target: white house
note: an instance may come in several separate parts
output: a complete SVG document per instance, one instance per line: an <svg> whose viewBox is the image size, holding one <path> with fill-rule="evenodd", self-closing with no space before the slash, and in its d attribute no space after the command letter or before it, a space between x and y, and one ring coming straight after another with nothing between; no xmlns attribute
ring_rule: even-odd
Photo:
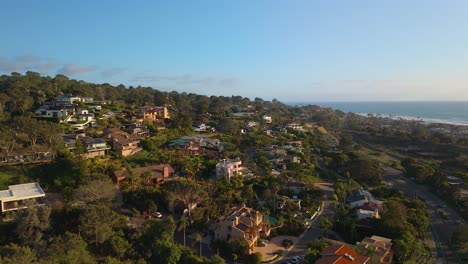
<svg viewBox="0 0 468 264"><path fill-rule="evenodd" d="M356 207L360 207L367 203L371 202L379 206L383 204L383 202L375 199L373 198L372 194L361 187L361 188L352 191L351 195L347 197L347 201L350 205L350 206L354 208Z"/></svg>
<svg viewBox="0 0 468 264"><path fill-rule="evenodd" d="M64 102L71 103L76 102L74 101L81 102L82 100L82 98L78 96L69 96L63 95L58 97L57 97L56 101L59 102Z"/></svg>
<svg viewBox="0 0 468 264"><path fill-rule="evenodd" d="M294 130L303 131L304 129L304 128L301 124L297 123L289 123L291 124L287 124L286 127L287 128L293 129Z"/></svg>
<svg viewBox="0 0 468 264"><path fill-rule="evenodd" d="M241 164L242 166L242 162L239 158L237 159L226 159L222 160L216 164L216 174L217 178L221 178L224 177L228 179L228 180L236 174L242 175L242 169Z"/></svg>
<svg viewBox="0 0 468 264"><path fill-rule="evenodd" d="M71 115L72 113L70 110L70 109L59 107L55 107L47 109L41 108L34 112L44 117L65 117Z"/></svg>
<svg viewBox="0 0 468 264"><path fill-rule="evenodd" d="M262 117L264 122L269 124L272 123L272 117L270 116L265 115Z"/></svg>
<svg viewBox="0 0 468 264"><path fill-rule="evenodd" d="M13 211L25 208L27 208L29 204L28 201L36 201L40 203L42 202L37 200L39 198L45 197L45 193L39 185L39 184L34 182L32 183L21 184L15 185L10 185L7 190L0 191L0 210L2 214L9 211Z"/></svg>

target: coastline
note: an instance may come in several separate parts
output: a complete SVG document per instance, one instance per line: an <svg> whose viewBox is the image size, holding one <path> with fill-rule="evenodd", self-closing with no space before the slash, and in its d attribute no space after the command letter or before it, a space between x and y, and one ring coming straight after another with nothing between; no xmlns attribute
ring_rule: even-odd
<svg viewBox="0 0 468 264"><path fill-rule="evenodd" d="M362 116L367 116L371 114L375 116L379 116L383 118L389 118L393 120L398 120L400 119L408 121L422 122L428 124L442 124L460 126L468 126L468 121L458 120L449 120L433 118L427 118L410 116L394 115L375 113L354 113L354 114ZM348 112L351 113L353 112Z"/></svg>
<svg viewBox="0 0 468 264"><path fill-rule="evenodd" d="M445 101L393 101L381 102L375 101L373 102L287 102L287 105L299 107L309 105L315 105L324 108L330 108L348 113L352 113L364 116L370 114L384 118L389 118L395 120L401 119L410 121L421 122L427 124L442 124L458 126L468 126L468 102L462 101L455 101L451 102Z"/></svg>

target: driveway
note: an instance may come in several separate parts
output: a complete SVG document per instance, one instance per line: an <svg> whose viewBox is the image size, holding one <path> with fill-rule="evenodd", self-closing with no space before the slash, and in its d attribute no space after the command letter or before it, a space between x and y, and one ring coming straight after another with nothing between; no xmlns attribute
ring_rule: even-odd
<svg viewBox="0 0 468 264"><path fill-rule="evenodd" d="M254 253L258 252L262 254L262 260L267 260L273 258L275 255L274 251L275 252L279 250L285 251L286 250L282 245L283 240L288 239L296 243L298 239L298 237L292 236L279 236L272 238L268 243L267 242L265 247L255 247Z"/></svg>

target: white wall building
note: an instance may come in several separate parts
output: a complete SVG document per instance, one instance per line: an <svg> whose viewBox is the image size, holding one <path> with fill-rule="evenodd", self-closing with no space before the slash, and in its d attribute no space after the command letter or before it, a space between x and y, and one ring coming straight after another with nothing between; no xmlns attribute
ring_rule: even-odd
<svg viewBox="0 0 468 264"><path fill-rule="evenodd" d="M241 164L242 166L242 162L239 158L237 159L225 159L216 164L216 176L219 178L226 177L228 180L236 174L242 175L242 169Z"/></svg>

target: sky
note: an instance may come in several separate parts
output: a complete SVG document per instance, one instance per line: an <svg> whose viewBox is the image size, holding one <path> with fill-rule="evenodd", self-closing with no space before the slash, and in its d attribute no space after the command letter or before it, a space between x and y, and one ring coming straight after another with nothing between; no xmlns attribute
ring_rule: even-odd
<svg viewBox="0 0 468 264"><path fill-rule="evenodd" d="M258 97L269 100L275 98L284 102L364 101L459 100L468 101L468 1L458 0L441 1L437 0L348 1L320 0L235 0L99 1L74 0L68 1L16 1L4 1L1 6L0 74L33 71L46 75L65 74L71 78L97 83L123 84L127 86L148 86L164 91L173 91L211 95Z"/></svg>

